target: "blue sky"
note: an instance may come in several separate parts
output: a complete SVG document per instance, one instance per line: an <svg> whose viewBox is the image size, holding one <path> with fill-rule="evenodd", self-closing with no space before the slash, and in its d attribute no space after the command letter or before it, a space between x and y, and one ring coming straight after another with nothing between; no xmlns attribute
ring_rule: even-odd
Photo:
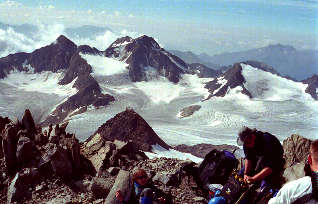
<svg viewBox="0 0 318 204"><path fill-rule="evenodd" d="M0 1L0 21L13 24L30 22L53 23L62 23L68 26L91 24L110 27L115 30L124 29L153 36L166 47L197 52L217 53L242 50L279 43L292 45L299 49L317 49L318 25L318 0L206 0L111 0L96 0L92 1L86 0L70 0L66 1L58 0L26 0L6 1ZM15 15L8 14L15 13Z"/></svg>

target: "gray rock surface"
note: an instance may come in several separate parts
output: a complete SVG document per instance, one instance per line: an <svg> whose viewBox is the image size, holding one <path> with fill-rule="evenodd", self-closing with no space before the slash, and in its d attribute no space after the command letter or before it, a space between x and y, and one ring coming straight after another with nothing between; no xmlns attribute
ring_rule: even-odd
<svg viewBox="0 0 318 204"><path fill-rule="evenodd" d="M310 146L311 142L312 141L308 139L296 134L294 134L292 135L283 141L284 155L286 161L285 166L285 167L289 167L295 164L300 162L304 162L306 160L309 153Z"/></svg>
<svg viewBox="0 0 318 204"><path fill-rule="evenodd" d="M115 196L117 191L119 190L121 191L125 201L128 201L130 194L133 188L133 185L131 177L129 171L127 171L121 170L118 174L116 178L115 182L104 203L107 204L117 204L118 202L118 201Z"/></svg>

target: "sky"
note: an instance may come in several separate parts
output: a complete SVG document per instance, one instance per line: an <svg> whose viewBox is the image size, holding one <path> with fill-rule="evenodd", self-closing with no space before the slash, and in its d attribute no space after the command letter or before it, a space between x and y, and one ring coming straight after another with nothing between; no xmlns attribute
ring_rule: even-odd
<svg viewBox="0 0 318 204"><path fill-rule="evenodd" d="M149 35L157 39L161 45L168 49L176 49L184 51L191 51L198 54L204 52L211 55L226 52L233 52L262 47L276 43L291 45L298 49L318 49L318 0L210 0L102 0L91 1L87 0L17 0L13 1L0 0L0 22L10 24L62 24L67 27L85 25L107 26L115 31L127 30L131 32Z"/></svg>

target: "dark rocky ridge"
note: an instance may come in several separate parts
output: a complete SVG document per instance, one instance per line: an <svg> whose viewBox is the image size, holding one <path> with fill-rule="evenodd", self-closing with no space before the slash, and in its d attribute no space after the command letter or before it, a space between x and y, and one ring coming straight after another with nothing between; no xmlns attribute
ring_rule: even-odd
<svg viewBox="0 0 318 204"><path fill-rule="evenodd" d="M209 91L211 93L208 99L214 96L219 96L224 97L230 87L232 89L238 86L242 86L242 93L252 98L252 96L250 92L245 88L243 82L244 84L245 80L241 72L242 72L242 68L240 64L241 63L235 63L232 68L227 71L219 77L207 83L205 86ZM227 80L226 81L226 82L222 87L222 84L218 82L223 79Z"/></svg>
<svg viewBox="0 0 318 204"><path fill-rule="evenodd" d="M62 69L65 73L63 78L58 84L65 85L70 83L76 79L73 87L79 91L74 95L69 97L65 102L61 104L42 122L41 126L46 126L52 123L54 124L59 123L64 120L67 115L77 109L91 105L96 107L109 105L108 104L116 99L110 95L101 93L101 90L97 82L90 74L92 72L92 68L80 55L79 53L97 55L103 55L103 53L97 49L86 45L78 46L61 34L54 43L36 50L31 53L19 53L10 55L0 59L0 78L4 78L11 70L16 69L20 71L29 71L29 65L33 68L35 73L46 71L56 72Z"/></svg>
<svg viewBox="0 0 318 204"><path fill-rule="evenodd" d="M153 38L146 36L142 36L138 38L134 39L127 36L122 38L118 39L108 47L105 51L105 57L112 57L121 61L123 61L130 65L128 66L130 79L134 82L139 81L147 81L153 77L157 75L163 76L167 78L172 82L176 83L179 81L180 75L188 71L188 65L183 61L179 58L173 55L161 48L157 42ZM154 71L157 73L151 73L152 76L149 76L149 72L153 72ZM149 70L149 66L155 69L156 70Z"/></svg>
<svg viewBox="0 0 318 204"><path fill-rule="evenodd" d="M34 70L34 72L50 71L55 72L61 69L67 69L69 66L71 58L76 51L77 47L74 43L65 37L66 36L61 35L61 36L57 38L56 42L44 47L40 48L36 50L31 53L22 53L12 54L6 57L0 59L0 78L4 78L11 70L16 69L20 71L29 71L26 65L30 65Z"/></svg>
<svg viewBox="0 0 318 204"><path fill-rule="evenodd" d="M211 81L206 84L205 88L207 88L211 94L208 99L214 96L224 97L230 88L232 89L238 86L242 87L241 93L246 95L251 98L253 97L250 91L244 86L245 80L244 76L242 74L242 68L241 64L245 64L269 73L297 82L297 81L288 76L283 76L278 73L274 68L268 65L261 62L255 61L243 61L245 62L236 63L232 66L223 68L226 70L223 74L218 75L218 77ZM316 93L315 86L317 86L316 79L313 75L313 77L307 80L303 81L303 83L308 83L309 85L305 92L312 94L313 98L317 94L312 93ZM225 84L219 83L223 80L227 80Z"/></svg>
<svg viewBox="0 0 318 204"><path fill-rule="evenodd" d="M203 144L199 144L193 145L191 146L182 144L180 145L174 146L173 148L181 152L189 153L195 156L202 158L204 158L211 150L216 149L220 151L222 150L226 150L232 152L237 149L239 149L239 147L233 145L229 145L223 144L225 145L219 145L207 144L201 143Z"/></svg>
<svg viewBox="0 0 318 204"><path fill-rule="evenodd" d="M114 117L99 127L98 130L85 142L90 142L97 133L105 140L112 141L116 140L127 141L132 141L140 150L151 152L152 146L157 144L166 149L172 148L164 142L154 131L142 117L133 110L127 108L127 110L118 114Z"/></svg>
<svg viewBox="0 0 318 204"><path fill-rule="evenodd" d="M193 72L193 74L197 74L199 76L197 77L203 78L207 78L214 77L222 73L219 71L217 71L211 68L204 65L205 64L195 63L191 63L193 64L189 64L190 68Z"/></svg>
<svg viewBox="0 0 318 204"><path fill-rule="evenodd" d="M311 95L314 99L318 100L317 92L318 84L318 75L316 74L311 77L307 79L302 81L304 84L308 84L308 86L305 91L307 93Z"/></svg>

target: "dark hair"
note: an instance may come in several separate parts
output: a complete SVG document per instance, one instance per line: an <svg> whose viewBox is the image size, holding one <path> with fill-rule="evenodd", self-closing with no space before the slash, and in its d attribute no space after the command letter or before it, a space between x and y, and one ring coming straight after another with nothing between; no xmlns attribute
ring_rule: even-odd
<svg viewBox="0 0 318 204"><path fill-rule="evenodd" d="M256 134L257 131L254 127L254 129L249 128L245 126L240 130L240 133L239 131L238 136L237 141L238 145L242 146L243 145L245 140L247 137L248 136L252 134Z"/></svg>

